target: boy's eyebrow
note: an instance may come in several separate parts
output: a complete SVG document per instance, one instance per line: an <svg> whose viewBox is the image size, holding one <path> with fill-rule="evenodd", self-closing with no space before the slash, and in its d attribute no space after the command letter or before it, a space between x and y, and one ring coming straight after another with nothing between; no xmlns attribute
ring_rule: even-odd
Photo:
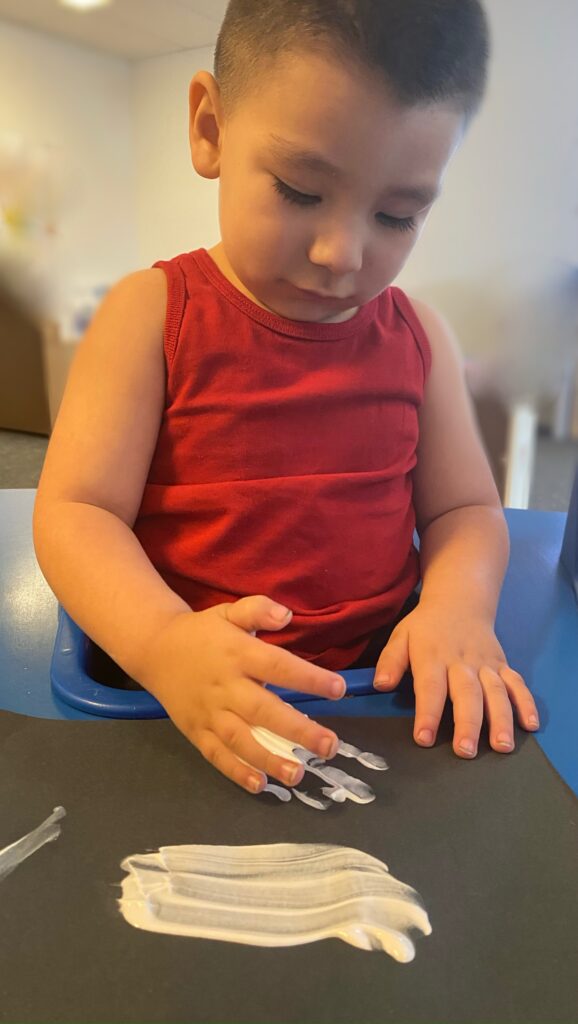
<svg viewBox="0 0 578 1024"><path fill-rule="evenodd" d="M272 149L273 155L297 167L343 179L343 172L337 167L315 151L307 149L296 149L290 143L278 136L273 134L269 140ZM441 190L436 187L400 186L386 191L391 198L415 200L425 206L429 206L439 197Z"/></svg>

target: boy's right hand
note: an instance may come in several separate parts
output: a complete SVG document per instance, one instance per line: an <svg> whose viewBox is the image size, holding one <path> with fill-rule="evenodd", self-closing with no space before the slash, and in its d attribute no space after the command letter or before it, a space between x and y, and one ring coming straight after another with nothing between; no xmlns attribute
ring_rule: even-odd
<svg viewBox="0 0 578 1024"><path fill-rule="evenodd" d="M303 777L303 766L270 753L252 737L251 727L261 726L325 758L335 756L338 740L336 734L322 727L266 689L267 683L338 700L345 692L344 680L333 672L311 664L281 648L254 637L256 631L278 631L290 623L291 612L264 596L251 596L232 603L221 604L200 612L184 612L176 615L160 632L145 653L143 669L138 675L139 681L157 697L176 726L218 770L250 792L260 792L266 784L265 773L292 787Z"/></svg>

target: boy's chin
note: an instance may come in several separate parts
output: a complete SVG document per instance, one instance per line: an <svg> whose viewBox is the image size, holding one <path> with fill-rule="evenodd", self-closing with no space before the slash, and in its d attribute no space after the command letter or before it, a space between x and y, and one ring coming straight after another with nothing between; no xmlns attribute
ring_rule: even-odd
<svg viewBox="0 0 578 1024"><path fill-rule="evenodd" d="M315 324L344 322L352 318L357 312L357 308L344 311L327 311L323 312L321 308L316 311L310 307L304 308L303 304L297 302L290 306L286 303L283 309L280 307L270 310L279 316L291 320Z"/></svg>
<svg viewBox="0 0 578 1024"><path fill-rule="evenodd" d="M294 289L290 297L271 298L270 303L267 307L271 311L284 318L314 323L336 323L348 320L357 313L359 306L349 306L345 303L340 303L330 299L312 297L310 298L299 295L298 290Z"/></svg>

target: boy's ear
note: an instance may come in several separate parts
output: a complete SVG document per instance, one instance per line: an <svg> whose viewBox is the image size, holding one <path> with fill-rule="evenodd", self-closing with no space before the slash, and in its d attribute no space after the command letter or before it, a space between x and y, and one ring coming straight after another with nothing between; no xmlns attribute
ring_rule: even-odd
<svg viewBox="0 0 578 1024"><path fill-rule="evenodd" d="M197 173L206 178L213 179L219 177L220 167L220 140L222 120L222 110L219 87L213 75L206 71L200 71L192 78L189 89L189 137L192 162Z"/></svg>

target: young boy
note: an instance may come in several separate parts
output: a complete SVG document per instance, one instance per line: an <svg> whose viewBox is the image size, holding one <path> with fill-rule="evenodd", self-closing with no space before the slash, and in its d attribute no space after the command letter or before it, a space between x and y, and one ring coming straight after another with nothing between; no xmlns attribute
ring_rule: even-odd
<svg viewBox="0 0 578 1024"><path fill-rule="evenodd" d="M521 677L510 668L494 632L495 611L508 556L507 532L496 490L476 432L452 333L435 310L390 285L405 264L440 189L444 172L482 98L487 58L487 26L476 0L231 0L217 44L214 76L202 70L190 87L190 137L193 166L202 177L220 179L221 242L126 277L109 293L79 348L46 458L35 509L35 545L46 580L74 619L117 664L159 699L176 725L221 772L253 793L262 790L268 773L292 785L303 769L262 749L249 730L259 724L328 758L335 753L337 737L265 689L266 682L337 699L344 694L341 670L374 654L376 689L391 690L411 667L416 697L415 741L432 747L447 697L454 703L454 752L474 758L485 713L493 749L506 753L514 748L512 702L524 729L538 728L536 706ZM419 556L412 545L414 525L422 541ZM418 605L412 595L420 577L423 583Z"/></svg>

